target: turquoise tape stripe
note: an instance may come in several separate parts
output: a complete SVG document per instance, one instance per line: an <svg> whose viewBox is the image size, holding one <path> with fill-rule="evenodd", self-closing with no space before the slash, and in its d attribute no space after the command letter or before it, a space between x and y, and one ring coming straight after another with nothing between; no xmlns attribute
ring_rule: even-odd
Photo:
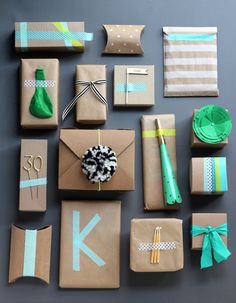
<svg viewBox="0 0 236 303"><path fill-rule="evenodd" d="M227 177L227 171L226 162L226 158L222 157L220 157L219 160L220 164L219 162L220 168L220 189L223 193L224 192L228 190Z"/></svg>
<svg viewBox="0 0 236 303"><path fill-rule="evenodd" d="M73 213L73 244L73 270L76 271L80 271L80 250L81 250L96 264L100 267L104 265L105 265L105 263L103 259L102 259L86 245L83 241L85 238L92 230L98 223L101 219L101 217L97 214L91 219L81 232L80 231L80 212L74 210Z"/></svg>
<svg viewBox="0 0 236 303"><path fill-rule="evenodd" d="M166 37L167 40L174 41L182 40L182 41L186 40L191 41L212 41L216 40L216 34L168 34Z"/></svg>
<svg viewBox="0 0 236 303"><path fill-rule="evenodd" d="M124 84L116 84L115 89L116 87L116 92L127 92L125 91L132 92L143 92L147 91L147 87L145 83L128 83L128 85Z"/></svg>
<svg viewBox="0 0 236 303"><path fill-rule="evenodd" d="M72 41L66 40L64 42L66 46L66 47L71 48L73 46L71 42ZM67 22L61 22L64 27L69 31L68 24Z"/></svg>
<svg viewBox="0 0 236 303"><path fill-rule="evenodd" d="M24 188L36 186L45 185L47 184L47 178L37 178L39 179L35 179L20 181L20 188Z"/></svg>
<svg viewBox="0 0 236 303"><path fill-rule="evenodd" d="M216 192L216 178L215 163L214 158L211 158L212 175L212 192Z"/></svg>
<svg viewBox="0 0 236 303"><path fill-rule="evenodd" d="M92 41L93 39L93 35L92 33L78 32L53 32L39 31L35 32L31 31L28 31L27 34L27 39L30 40L58 40L69 41L73 40L86 41ZM21 39L21 33L17 31L16 34L16 39Z"/></svg>
<svg viewBox="0 0 236 303"><path fill-rule="evenodd" d="M21 22L19 26L20 26L20 31L21 32L16 32L16 39L20 39L21 44L21 48L27 48L28 44L27 39L27 22ZM19 38L18 37L18 36L19 34ZM19 33L18 35L17 33Z"/></svg>
<svg viewBox="0 0 236 303"><path fill-rule="evenodd" d="M35 262L36 258L37 238L37 230L25 230L25 236L24 255L23 275L24 276L31 277L35 276Z"/></svg>
<svg viewBox="0 0 236 303"><path fill-rule="evenodd" d="M204 192L208 192L209 191L208 186L208 158L204 158Z"/></svg>

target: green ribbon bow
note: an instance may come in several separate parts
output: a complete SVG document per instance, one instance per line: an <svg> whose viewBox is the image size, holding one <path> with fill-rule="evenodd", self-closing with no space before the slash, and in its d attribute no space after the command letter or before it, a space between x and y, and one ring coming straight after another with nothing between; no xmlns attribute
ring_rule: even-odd
<svg viewBox="0 0 236 303"><path fill-rule="evenodd" d="M227 224L223 224L217 227L210 227L212 226L203 227L195 225L192 226L192 236L197 236L201 234L204 234L202 249L201 262L201 269L206 268L213 266L213 262L212 253L216 262L219 263L223 261L228 259L228 258L231 254L219 234L227 236L228 230Z"/></svg>

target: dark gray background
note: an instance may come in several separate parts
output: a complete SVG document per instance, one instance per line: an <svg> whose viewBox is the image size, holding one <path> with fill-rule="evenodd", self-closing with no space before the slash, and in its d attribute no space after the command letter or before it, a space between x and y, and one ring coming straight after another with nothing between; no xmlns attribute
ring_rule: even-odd
<svg viewBox="0 0 236 303"><path fill-rule="evenodd" d="M194 151L193 155L227 155L228 166L229 192L222 197L198 197L194 198L189 195L188 176L188 166L191 155L189 146L190 128L190 118L193 109L209 103L221 104L229 109L233 119L236 114L235 102L236 98L236 88L235 57L236 51L235 18L236 4L235 0L125 0L63 0L27 0L2 0L0 12L0 145L0 266L0 303L39 303L65 303L81 302L85 303L156 302L166 303L173 302L236 303L235 288L236 269L235 248L236 237L235 210L236 159L235 132L231 136L229 145L220 151ZM109 73L108 97L109 103L109 116L105 128L136 128L136 191L127 194L81 193L58 193L57 188L57 153L58 131L41 131L21 130L19 126L19 59L25 57L56 57L60 59L60 91L61 111L74 94L74 73L76 64L107 64ZM60 204L62 198L73 199L107 199L118 198L122 199L121 274L121 288L117 290L62 290L58 288ZM218 62L220 98L163 98L163 67L162 34L161 30L162 26L218 26ZM141 144L139 120L142 114L175 113L177 125L178 176L183 198L181 211L144 213L143 208L142 174L141 165ZM129 270L129 241L130 219L136 217L178 217L184 219L185 269L175 273L134 273ZM28 228L35 228L47 224L53 224L53 235L51 273L51 282L49 286L42 285L38 280L22 279L12 285L8 286L8 263L10 232L10 223L16 223ZM40 53L16 54L14 50L14 21L82 21L86 22L86 31L94 33L94 42L86 44L85 54L59 54ZM46 214L18 213L19 152L20 138L49 138L48 191L48 206ZM228 221L230 229L229 244L233 256L226 262L204 272L199 269L200 252L190 252L190 240L189 233L191 212L221 212L228 212ZM156 106L150 109L118 110L112 108L112 72L114 64L155 64L156 72ZM100 56L106 41L101 25L104 23L111 24L146 24L142 40L145 52L144 57L114 56ZM76 127L73 115L65 121L63 127Z"/></svg>

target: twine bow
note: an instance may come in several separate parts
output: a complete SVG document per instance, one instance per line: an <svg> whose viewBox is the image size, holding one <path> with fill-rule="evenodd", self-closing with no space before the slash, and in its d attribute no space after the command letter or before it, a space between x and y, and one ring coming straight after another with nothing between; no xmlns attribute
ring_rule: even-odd
<svg viewBox="0 0 236 303"><path fill-rule="evenodd" d="M98 99L98 100L107 106L107 102L103 95L100 93L96 86L96 85L105 84L106 84L106 80L102 80L90 81L77 80L76 83L76 85L81 85L85 86L83 90L74 97L68 105L67 105L62 114L62 118L63 122L64 120L71 111L77 102L79 98L85 94L88 90L91 90L95 95Z"/></svg>
<svg viewBox="0 0 236 303"><path fill-rule="evenodd" d="M204 235L202 248L201 263L201 269L206 268L213 266L213 256L217 263L219 263L223 261L228 259L228 258L231 254L229 250L227 248L220 235L224 235L227 236L228 230L227 224L223 224L217 227L210 227L212 226L203 227L195 225L192 226L192 236L197 236L201 234L203 234Z"/></svg>

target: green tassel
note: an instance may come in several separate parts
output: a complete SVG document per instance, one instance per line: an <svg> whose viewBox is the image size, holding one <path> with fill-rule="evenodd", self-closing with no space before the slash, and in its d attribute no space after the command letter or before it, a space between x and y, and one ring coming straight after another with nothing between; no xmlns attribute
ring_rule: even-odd
<svg viewBox="0 0 236 303"><path fill-rule="evenodd" d="M36 86L34 95L32 97L29 109L30 113L34 116L38 118L44 119L52 117L53 113L53 107L51 99L47 92L45 87L38 87ZM44 69L42 68L37 68L36 71L35 76L35 80L46 80L45 78Z"/></svg>

